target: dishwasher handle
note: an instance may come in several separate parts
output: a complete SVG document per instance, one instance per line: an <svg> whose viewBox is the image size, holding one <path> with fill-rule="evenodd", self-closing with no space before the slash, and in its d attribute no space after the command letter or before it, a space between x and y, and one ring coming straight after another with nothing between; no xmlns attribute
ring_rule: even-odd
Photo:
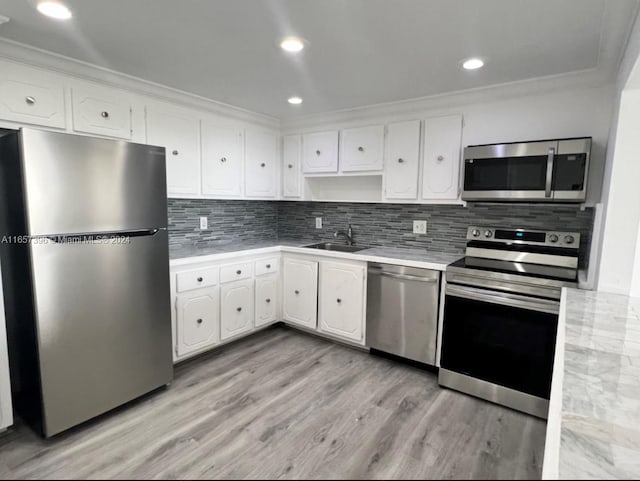
<svg viewBox="0 0 640 481"><path fill-rule="evenodd" d="M439 278L432 278L402 274L394 273L381 270L377 269L369 269L367 273L371 274L389 277L402 280L407 280L423 282L428 283L437 283Z"/></svg>

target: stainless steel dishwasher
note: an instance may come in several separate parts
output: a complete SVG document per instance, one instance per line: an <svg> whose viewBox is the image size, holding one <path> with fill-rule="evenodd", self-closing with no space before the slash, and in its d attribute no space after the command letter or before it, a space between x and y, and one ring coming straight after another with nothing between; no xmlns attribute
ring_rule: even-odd
<svg viewBox="0 0 640 481"><path fill-rule="evenodd" d="M438 271L387 264L369 263L368 270L366 344L372 349L428 364L435 365L440 275Z"/></svg>

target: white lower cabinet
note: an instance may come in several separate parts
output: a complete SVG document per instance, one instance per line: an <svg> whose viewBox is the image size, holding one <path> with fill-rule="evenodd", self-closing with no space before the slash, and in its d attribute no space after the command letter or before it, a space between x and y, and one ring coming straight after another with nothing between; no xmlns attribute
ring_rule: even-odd
<svg viewBox="0 0 640 481"><path fill-rule="evenodd" d="M324 332L358 342L363 340L364 329L366 264L328 261L320 261L318 305L318 330Z"/></svg>
<svg viewBox="0 0 640 481"><path fill-rule="evenodd" d="M258 277L256 277L255 286L255 326L258 327L277 321L277 313L278 277L276 274L272 274Z"/></svg>
<svg viewBox="0 0 640 481"><path fill-rule="evenodd" d="M254 279L246 279L248 280L237 281L221 285L221 305L220 312L221 316L220 329L221 340L225 340L252 330L254 326Z"/></svg>
<svg viewBox="0 0 640 481"><path fill-rule="evenodd" d="M194 290L177 296L176 305L176 332L177 336L176 345L176 355L181 356L215 345L219 340L219 316L218 287Z"/></svg>
<svg viewBox="0 0 640 481"><path fill-rule="evenodd" d="M318 263L314 261L292 257L285 257L283 263L283 292L282 296L283 308L283 320L309 328L316 328L317 318L317 297Z"/></svg>

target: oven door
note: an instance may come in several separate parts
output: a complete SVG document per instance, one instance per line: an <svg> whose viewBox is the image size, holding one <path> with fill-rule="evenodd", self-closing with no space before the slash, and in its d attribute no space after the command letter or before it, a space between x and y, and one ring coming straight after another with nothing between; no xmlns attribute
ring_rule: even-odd
<svg viewBox="0 0 640 481"><path fill-rule="evenodd" d="M446 288L442 346L441 367L445 369L541 398L549 399L556 337L559 301L452 284L448 284Z"/></svg>

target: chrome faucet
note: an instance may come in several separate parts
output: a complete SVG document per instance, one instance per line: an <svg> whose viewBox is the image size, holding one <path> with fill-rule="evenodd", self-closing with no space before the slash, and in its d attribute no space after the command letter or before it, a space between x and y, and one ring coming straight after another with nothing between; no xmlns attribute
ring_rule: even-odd
<svg viewBox="0 0 640 481"><path fill-rule="evenodd" d="M334 233L334 237L336 237L336 238L341 235L345 237L347 242L347 245L354 245L353 237L353 233L351 224L349 224L346 232L342 230L339 230Z"/></svg>

